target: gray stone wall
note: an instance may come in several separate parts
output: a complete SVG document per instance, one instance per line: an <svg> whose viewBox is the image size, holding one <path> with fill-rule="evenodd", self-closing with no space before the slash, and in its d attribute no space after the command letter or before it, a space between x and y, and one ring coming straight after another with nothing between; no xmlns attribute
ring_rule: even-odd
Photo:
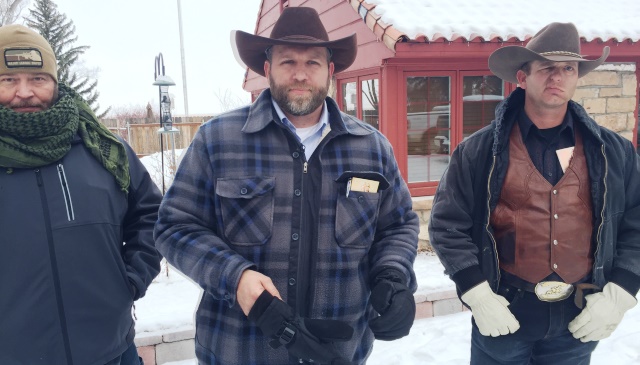
<svg viewBox="0 0 640 365"><path fill-rule="evenodd" d="M433 201L433 196L426 197L416 197L412 198L413 202L413 209L418 215L420 219L420 228L418 248L419 251L431 251L431 247L429 243L428 226L429 219L431 212Z"/></svg>
<svg viewBox="0 0 640 365"><path fill-rule="evenodd" d="M638 83L635 63L626 63L622 64L604 64L579 80L577 89L574 95L573 100L581 104L597 123L618 133L625 138L632 141L635 127L637 123L634 113L639 104L637 95Z"/></svg>

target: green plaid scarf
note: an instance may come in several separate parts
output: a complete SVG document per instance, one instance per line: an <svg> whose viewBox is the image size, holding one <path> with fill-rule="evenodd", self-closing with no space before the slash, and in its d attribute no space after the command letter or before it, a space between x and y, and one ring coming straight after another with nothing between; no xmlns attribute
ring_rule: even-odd
<svg viewBox="0 0 640 365"><path fill-rule="evenodd" d="M44 111L29 113L19 113L0 105L0 167L11 168L31 168L44 166L56 162L66 155L70 149L73 137L77 133L86 147L97 160L112 174L123 191L128 192L130 181L128 158L124 146L111 131L101 124L87 103L75 91L63 84L59 84L59 100L50 108Z"/></svg>

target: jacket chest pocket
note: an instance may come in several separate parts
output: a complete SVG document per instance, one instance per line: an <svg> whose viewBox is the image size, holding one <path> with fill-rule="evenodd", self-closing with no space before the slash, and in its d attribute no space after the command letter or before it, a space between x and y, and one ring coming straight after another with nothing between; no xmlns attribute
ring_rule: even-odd
<svg viewBox="0 0 640 365"><path fill-rule="evenodd" d="M370 246L373 241L376 229L376 224L378 216L379 197L380 193L360 192L352 192L347 196L339 194L336 209L335 235L338 245L343 247L360 248L365 248Z"/></svg>
<svg viewBox="0 0 640 365"><path fill-rule="evenodd" d="M272 232L274 205L273 191L275 184L275 177L245 177L243 178L218 178L216 185L216 194L219 198L221 212L224 228L224 235L231 244L246 246L263 245L270 239Z"/></svg>
<svg viewBox="0 0 640 365"><path fill-rule="evenodd" d="M389 183L381 174L374 172L359 172L349 171L342 174L336 181L338 184L338 198L336 204L335 237L339 246L353 248L368 248L372 243L375 235L380 203L380 198L381 192L389 187ZM359 178L377 182L379 185L376 192L368 189L350 189L349 180L353 178Z"/></svg>

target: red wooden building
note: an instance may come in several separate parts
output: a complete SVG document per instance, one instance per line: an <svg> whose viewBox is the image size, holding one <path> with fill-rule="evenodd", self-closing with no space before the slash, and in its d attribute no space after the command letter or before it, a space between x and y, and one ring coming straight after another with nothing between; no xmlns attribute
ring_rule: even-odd
<svg viewBox="0 0 640 365"><path fill-rule="evenodd" d="M268 37L274 24L283 8L290 6L309 6L318 11L332 40L356 33L358 42L358 54L353 66L335 76L335 98L343 111L356 116L379 129L392 143L403 176L408 183L413 196L433 195L438 182L449 161L449 154L461 141L493 119L495 106L517 86L494 77L487 67L487 59L494 50L504 45L522 45L533 33L518 37L515 33L489 34L456 32L454 23L449 34L443 32L409 35L400 26L385 23L374 5L361 0L262 0L254 33ZM606 44L612 50L607 62L640 65L639 35L629 37L608 38L604 35L587 41L583 36L582 53L586 58L597 58ZM243 89L252 93L252 99L268 86L265 78L248 70ZM634 121L638 121L638 91L635 83L635 102ZM409 0L384 6L409 6L418 0ZM633 139L637 146L638 122L634 122ZM635 81L640 79L639 68L635 68ZM373 0L380 6L381 0Z"/></svg>

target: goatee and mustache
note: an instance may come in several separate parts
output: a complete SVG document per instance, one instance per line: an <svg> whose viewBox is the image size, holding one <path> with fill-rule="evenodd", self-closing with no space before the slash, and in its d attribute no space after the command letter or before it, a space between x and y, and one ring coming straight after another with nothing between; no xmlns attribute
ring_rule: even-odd
<svg viewBox="0 0 640 365"><path fill-rule="evenodd" d="M47 103L42 103L25 101L23 102L15 103L7 105L7 108L14 110L18 109L31 108L36 108L40 110L45 110L49 108L51 104Z"/></svg>
<svg viewBox="0 0 640 365"><path fill-rule="evenodd" d="M273 77L269 77L269 81L272 98L276 101L282 110L286 113L295 116L303 116L311 113L321 106L327 96L330 83L330 79L327 79L327 82L325 86L316 88L306 83L297 83L290 85L279 85L275 83ZM303 89L311 91L311 96L299 96L290 98L287 92L291 89Z"/></svg>
<svg viewBox="0 0 640 365"><path fill-rule="evenodd" d="M4 106L9 109L13 110L29 108L30 109L35 108L39 109L35 111L43 111L48 109L58 100L59 94L57 84L53 91L52 99L45 98L45 100L41 100L37 98L31 98L23 100L18 102L10 103Z"/></svg>

